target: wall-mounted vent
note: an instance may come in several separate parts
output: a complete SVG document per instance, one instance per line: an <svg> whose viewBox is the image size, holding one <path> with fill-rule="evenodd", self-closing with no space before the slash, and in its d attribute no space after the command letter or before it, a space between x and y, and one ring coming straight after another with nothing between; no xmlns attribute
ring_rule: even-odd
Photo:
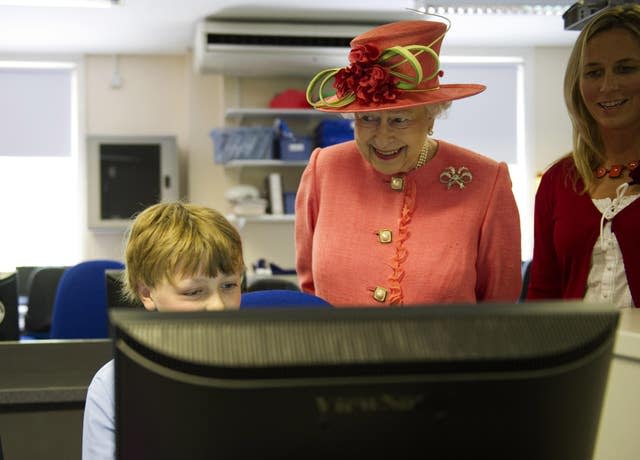
<svg viewBox="0 0 640 460"><path fill-rule="evenodd" d="M348 65L348 53L351 39L379 24L316 23L227 21L207 19L199 23L196 32L194 50L196 71L244 76L310 76L322 69L333 67L342 67Z"/></svg>
<svg viewBox="0 0 640 460"><path fill-rule="evenodd" d="M234 34L209 33L206 37L208 46L225 44L230 45L265 46L285 46L308 47L338 47L349 48L351 39L352 38L327 37L289 36L265 36Z"/></svg>

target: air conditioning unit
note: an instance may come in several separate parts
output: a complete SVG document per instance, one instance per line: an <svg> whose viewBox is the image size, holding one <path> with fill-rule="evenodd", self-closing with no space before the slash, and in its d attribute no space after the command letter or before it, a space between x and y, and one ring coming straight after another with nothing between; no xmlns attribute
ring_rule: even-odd
<svg viewBox="0 0 640 460"><path fill-rule="evenodd" d="M236 76L301 76L308 77L323 69L334 67L343 67L349 64L347 56L352 38L380 24L367 23L311 22L230 21L206 19L197 24L194 51L194 64L197 71L203 73L217 73Z"/></svg>

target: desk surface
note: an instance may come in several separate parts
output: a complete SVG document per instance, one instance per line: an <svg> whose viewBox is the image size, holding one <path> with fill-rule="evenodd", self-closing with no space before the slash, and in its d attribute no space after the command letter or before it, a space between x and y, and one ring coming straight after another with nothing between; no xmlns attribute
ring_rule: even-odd
<svg viewBox="0 0 640 460"><path fill-rule="evenodd" d="M622 309L621 313L616 342L614 349L614 355L631 359L640 360L640 309L635 308L633 309Z"/></svg>
<svg viewBox="0 0 640 460"><path fill-rule="evenodd" d="M0 342L0 406L0 411L22 404L54 404L64 402L73 402L83 405L87 388L95 372L105 363L112 358L112 342L106 338L97 340L47 340L28 342Z"/></svg>
<svg viewBox="0 0 640 460"><path fill-rule="evenodd" d="M637 423L640 410L640 394L637 389L640 384L640 309L622 309L614 349L614 354L610 369L608 383L603 406L598 437L593 460L635 460L640 458L640 439L637 435Z"/></svg>

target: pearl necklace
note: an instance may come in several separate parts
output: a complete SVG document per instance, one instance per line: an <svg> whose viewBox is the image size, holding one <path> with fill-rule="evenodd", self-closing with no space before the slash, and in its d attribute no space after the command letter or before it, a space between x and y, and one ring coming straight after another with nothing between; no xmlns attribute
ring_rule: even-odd
<svg viewBox="0 0 640 460"><path fill-rule="evenodd" d="M420 151L418 159L413 171L423 166L427 162L432 159L436 152L437 148L432 148L432 146L429 138L427 138ZM404 190L404 172L402 175L394 176L391 179L390 186L392 190L396 191L400 191Z"/></svg>
<svg viewBox="0 0 640 460"><path fill-rule="evenodd" d="M428 161L432 158L435 153L435 147L433 149L429 138L428 137L420 151L418 159L416 165L413 169L417 169L421 167Z"/></svg>
<svg viewBox="0 0 640 460"><path fill-rule="evenodd" d="M635 170L638 166L640 162L640 160L635 160L630 162L626 165L620 164L613 165L608 169L603 166L598 166L594 171L595 175L598 179L603 178L606 174L610 178L614 179L620 177L623 171L628 168L631 171Z"/></svg>

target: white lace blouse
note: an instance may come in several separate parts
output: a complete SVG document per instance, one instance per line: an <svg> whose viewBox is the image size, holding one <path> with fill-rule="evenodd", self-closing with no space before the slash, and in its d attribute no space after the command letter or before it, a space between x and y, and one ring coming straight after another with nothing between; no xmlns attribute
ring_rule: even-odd
<svg viewBox="0 0 640 460"><path fill-rule="evenodd" d="M625 196L629 184L624 183L618 187L616 198L592 199L594 204L602 214L600 236L594 246L592 254L591 267L587 281L587 287L584 300L588 302L599 302L610 303L619 308L630 308L634 306L627 280L620 247L615 235L611 230L611 219L640 196L639 194Z"/></svg>

